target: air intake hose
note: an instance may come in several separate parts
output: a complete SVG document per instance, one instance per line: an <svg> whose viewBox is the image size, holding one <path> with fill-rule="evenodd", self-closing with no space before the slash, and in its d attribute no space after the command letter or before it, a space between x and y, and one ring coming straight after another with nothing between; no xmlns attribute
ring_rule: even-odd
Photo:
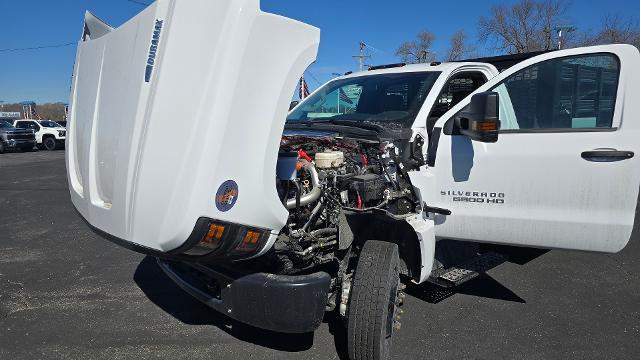
<svg viewBox="0 0 640 360"><path fill-rule="evenodd" d="M298 161L302 164L302 168L309 172L311 176L311 183L312 187L311 191L307 193L300 196L299 206L305 206L310 204L318 200L321 194L321 190L319 177L314 165L310 162L306 160L302 159ZM286 208L290 210L296 208L297 203L296 198L286 200Z"/></svg>

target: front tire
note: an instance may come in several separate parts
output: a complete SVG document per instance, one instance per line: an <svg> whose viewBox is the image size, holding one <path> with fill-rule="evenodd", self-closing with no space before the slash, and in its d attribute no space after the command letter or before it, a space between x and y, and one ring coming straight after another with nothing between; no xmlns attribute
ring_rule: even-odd
<svg viewBox="0 0 640 360"><path fill-rule="evenodd" d="M351 360L384 360L389 358L392 334L395 326L396 316L398 312L397 300L400 283L399 278L399 257L398 246L392 243L370 240L365 243L359 258L351 290L348 319L348 352Z"/></svg>
<svg viewBox="0 0 640 360"><path fill-rule="evenodd" d="M47 138L43 139L43 146L46 150L51 151L55 150L57 148L57 144L55 138L51 137L45 137Z"/></svg>
<svg viewBox="0 0 640 360"><path fill-rule="evenodd" d="M5 148L3 143L0 140L0 154L3 154L5 152Z"/></svg>

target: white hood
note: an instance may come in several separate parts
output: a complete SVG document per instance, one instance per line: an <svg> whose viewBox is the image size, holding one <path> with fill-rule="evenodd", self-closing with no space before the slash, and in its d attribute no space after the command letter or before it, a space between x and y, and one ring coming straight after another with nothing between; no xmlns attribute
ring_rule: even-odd
<svg viewBox="0 0 640 360"><path fill-rule="evenodd" d="M87 13L83 39L78 45L71 96L66 158L71 198L76 208L91 225L115 237L157 250L167 251L178 247L187 239L199 216L264 228L277 232L284 226L288 213L278 198L275 185L275 173L279 143L292 93L301 74L315 59L319 43L319 30L306 24L260 11L259 0L214 1L208 0L159 0L116 30ZM237 184L237 195L230 209L217 210L216 193L229 179Z"/></svg>

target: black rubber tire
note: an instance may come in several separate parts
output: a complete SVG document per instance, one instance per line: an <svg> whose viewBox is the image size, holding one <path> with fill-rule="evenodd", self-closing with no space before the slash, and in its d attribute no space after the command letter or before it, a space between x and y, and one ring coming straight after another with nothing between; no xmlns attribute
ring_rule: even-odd
<svg viewBox="0 0 640 360"><path fill-rule="evenodd" d="M371 240L366 242L360 254L350 294L347 331L348 339L348 352L351 360L384 360L389 358L394 322L397 310L396 301L399 285L399 253L397 244L380 241Z"/></svg>
<svg viewBox="0 0 640 360"><path fill-rule="evenodd" d="M57 143L54 137L47 137L43 139L43 145L46 150L51 151L56 150L57 148Z"/></svg>
<svg viewBox="0 0 640 360"><path fill-rule="evenodd" d="M4 153L5 151L4 145L3 145L1 141L0 142L0 154Z"/></svg>

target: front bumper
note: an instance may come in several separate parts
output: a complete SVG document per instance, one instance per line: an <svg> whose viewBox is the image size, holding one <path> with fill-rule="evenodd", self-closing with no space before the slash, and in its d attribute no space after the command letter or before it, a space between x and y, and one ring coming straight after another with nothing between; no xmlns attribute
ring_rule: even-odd
<svg viewBox="0 0 640 360"><path fill-rule="evenodd" d="M291 276L258 273L237 277L230 276L222 272L197 264L174 262L158 259L159 266L177 285L200 301L218 311L236 320L256 327L284 333L304 333L314 331L321 324L326 306L331 279L327 273L321 272L307 275Z"/></svg>
<svg viewBox="0 0 640 360"><path fill-rule="evenodd" d="M34 147L35 145L35 140L33 139L9 139L5 141L2 141L3 145L8 148L20 148L28 146Z"/></svg>

